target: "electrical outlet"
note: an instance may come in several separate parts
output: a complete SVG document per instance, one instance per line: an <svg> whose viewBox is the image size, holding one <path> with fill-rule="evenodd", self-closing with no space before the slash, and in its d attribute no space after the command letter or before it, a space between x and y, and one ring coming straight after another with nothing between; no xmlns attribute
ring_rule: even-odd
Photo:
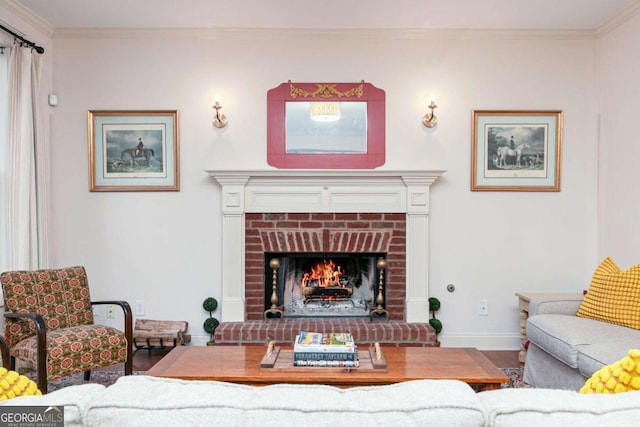
<svg viewBox="0 0 640 427"><path fill-rule="evenodd" d="M136 301L135 302L135 315L140 316L144 316L145 314L145 305L144 301L138 300Z"/></svg>
<svg viewBox="0 0 640 427"><path fill-rule="evenodd" d="M115 317L115 306L110 304L108 305L107 306L107 312L106 317L109 319L114 319Z"/></svg>
<svg viewBox="0 0 640 427"><path fill-rule="evenodd" d="M488 300L479 300L478 305L478 315L483 316L487 316L489 311L489 309Z"/></svg>

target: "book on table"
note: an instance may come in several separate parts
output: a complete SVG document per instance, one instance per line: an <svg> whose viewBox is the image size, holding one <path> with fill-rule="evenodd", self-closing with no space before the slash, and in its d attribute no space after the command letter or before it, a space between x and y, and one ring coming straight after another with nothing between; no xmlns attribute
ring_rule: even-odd
<svg viewBox="0 0 640 427"><path fill-rule="evenodd" d="M333 352L293 352L294 361L308 360L329 361L353 361L358 359L357 351L352 352L339 353Z"/></svg>
<svg viewBox="0 0 640 427"><path fill-rule="evenodd" d="M296 337L294 344L294 353L354 353L358 350L351 333L322 333L301 331Z"/></svg>
<svg viewBox="0 0 640 427"><path fill-rule="evenodd" d="M352 368L356 368L360 366L358 358L355 360L294 360L293 365L296 366L324 367L329 367Z"/></svg>
<svg viewBox="0 0 640 427"><path fill-rule="evenodd" d="M359 360L357 352L357 347L351 333L323 333L302 331L297 335L294 343L293 360L294 366L333 367L359 367Z"/></svg>

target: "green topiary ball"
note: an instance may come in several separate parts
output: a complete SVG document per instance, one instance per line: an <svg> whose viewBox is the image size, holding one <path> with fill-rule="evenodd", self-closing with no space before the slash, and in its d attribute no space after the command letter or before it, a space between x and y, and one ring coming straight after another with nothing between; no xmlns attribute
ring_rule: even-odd
<svg viewBox="0 0 640 427"><path fill-rule="evenodd" d="M203 305L204 310L211 312L215 311L217 309L218 303L216 299L212 297L209 297L204 300Z"/></svg>
<svg viewBox="0 0 640 427"><path fill-rule="evenodd" d="M429 299L428 297L429 307L429 311L433 311L431 312L437 311L440 309L441 305L440 301L436 298L434 297L430 297Z"/></svg>
<svg viewBox="0 0 640 427"><path fill-rule="evenodd" d="M433 318L429 320L429 324L433 327L437 335L438 334L441 332L441 331L443 327L442 323L437 319Z"/></svg>
<svg viewBox="0 0 640 427"><path fill-rule="evenodd" d="M205 331L210 334L213 334L215 330L219 325L219 321L215 318L211 317L206 319L203 325Z"/></svg>

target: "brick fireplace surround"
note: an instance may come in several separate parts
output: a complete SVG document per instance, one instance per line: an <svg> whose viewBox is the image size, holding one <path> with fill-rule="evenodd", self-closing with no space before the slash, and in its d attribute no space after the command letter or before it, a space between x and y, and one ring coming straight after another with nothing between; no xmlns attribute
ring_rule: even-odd
<svg viewBox="0 0 640 427"><path fill-rule="evenodd" d="M431 346L436 344L435 334L428 322L428 239L429 187L443 171L272 170L266 171L207 171L222 186L222 266L223 294L221 303L222 321L215 334L215 342L222 344L262 344L274 338L278 344L290 344L298 331L350 331L361 346L378 341L386 345L411 346ZM263 320L265 271L265 252L309 252L369 252L386 253L388 265L385 299L391 320L362 318L295 318Z"/></svg>
<svg viewBox="0 0 640 427"><path fill-rule="evenodd" d="M390 312L390 319L403 320L404 316L406 252L406 222L404 214L362 213L247 213L245 217L245 279L246 315L248 320L263 320L265 276L264 253L302 253L306 252L325 253L359 253L357 252L387 253L386 309Z"/></svg>

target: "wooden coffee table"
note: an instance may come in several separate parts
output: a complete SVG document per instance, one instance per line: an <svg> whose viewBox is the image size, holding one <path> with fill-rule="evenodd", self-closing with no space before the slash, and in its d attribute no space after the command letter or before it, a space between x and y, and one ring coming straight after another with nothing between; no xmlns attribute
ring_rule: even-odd
<svg viewBox="0 0 640 427"><path fill-rule="evenodd" d="M325 384L344 387L389 384L418 379L454 379L466 382L478 391L496 389L503 383L510 379L475 348L408 347L381 347L388 366L385 373L368 370L367 372L332 370L319 368L317 372L305 367L300 373L288 371L271 371L260 368L260 363L265 353L266 346L238 346L216 345L213 346L177 346L145 373L151 376L192 380L216 380L251 385L264 385L282 383L315 384Z"/></svg>

